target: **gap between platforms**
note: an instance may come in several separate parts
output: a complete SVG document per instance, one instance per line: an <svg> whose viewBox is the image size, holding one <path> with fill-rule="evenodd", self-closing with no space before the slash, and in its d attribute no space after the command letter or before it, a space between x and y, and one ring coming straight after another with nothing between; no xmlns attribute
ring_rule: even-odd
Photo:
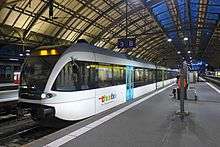
<svg viewBox="0 0 220 147"><path fill-rule="evenodd" d="M220 90L213 85L207 82L205 83L210 86L212 88L218 93L220 93Z"/></svg>
<svg viewBox="0 0 220 147"><path fill-rule="evenodd" d="M204 80L207 85L208 85L218 93L220 93L220 90L210 83L208 82L206 82L206 80L200 77L200 78L203 82Z"/></svg>
<svg viewBox="0 0 220 147"><path fill-rule="evenodd" d="M97 120L83 127L68 134L50 143L45 145L44 147L58 147L66 143L71 140L84 134L90 130L104 123L120 114L124 112L141 103L152 97L169 88L175 84L176 83L174 83L170 85L149 95L139 100L134 102L129 105L122 108L112 113Z"/></svg>

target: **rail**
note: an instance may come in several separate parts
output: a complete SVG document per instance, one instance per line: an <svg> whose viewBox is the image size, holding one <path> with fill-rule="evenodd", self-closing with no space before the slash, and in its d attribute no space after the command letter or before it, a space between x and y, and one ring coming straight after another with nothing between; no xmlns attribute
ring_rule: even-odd
<svg viewBox="0 0 220 147"><path fill-rule="evenodd" d="M203 78L210 82L211 82L217 85L218 86L220 86L220 78L219 77L209 76L203 76Z"/></svg>

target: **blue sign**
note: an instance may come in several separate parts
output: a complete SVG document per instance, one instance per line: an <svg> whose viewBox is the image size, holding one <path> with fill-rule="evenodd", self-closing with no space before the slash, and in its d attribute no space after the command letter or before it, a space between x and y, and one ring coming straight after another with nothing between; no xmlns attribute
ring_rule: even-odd
<svg viewBox="0 0 220 147"><path fill-rule="evenodd" d="M120 38L122 39L118 39L118 48L135 48L136 46L136 38Z"/></svg>
<svg viewBox="0 0 220 147"><path fill-rule="evenodd" d="M206 66L206 62L199 60L195 60L197 61L192 62L190 66L190 69L193 70L197 70L197 71L201 70L205 70Z"/></svg>

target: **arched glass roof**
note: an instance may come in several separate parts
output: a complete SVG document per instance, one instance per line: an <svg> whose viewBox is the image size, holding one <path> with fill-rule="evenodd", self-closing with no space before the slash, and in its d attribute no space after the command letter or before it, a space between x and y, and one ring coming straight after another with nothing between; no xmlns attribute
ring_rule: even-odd
<svg viewBox="0 0 220 147"><path fill-rule="evenodd" d="M117 48L117 40L126 36L126 1L122 0L2 0L0 3L0 41L9 43L32 44L40 45L65 44L73 43L80 39L86 39L87 41L100 47L112 49L116 52L126 53L130 56L137 58L141 58L151 62L155 62L166 65L175 65L177 60L183 56L188 57L187 51L190 50L193 58L204 57L212 63L218 66L220 61L216 61L219 54L219 47L220 43L219 36L219 26L220 1L216 0L127 0L128 4L127 23L128 33L128 37L136 37L137 47L132 49L121 49ZM48 11L53 9L51 17ZM189 37L188 41L183 40L184 37ZM177 55L177 51L181 51L181 55ZM172 43L166 40L172 38Z"/></svg>

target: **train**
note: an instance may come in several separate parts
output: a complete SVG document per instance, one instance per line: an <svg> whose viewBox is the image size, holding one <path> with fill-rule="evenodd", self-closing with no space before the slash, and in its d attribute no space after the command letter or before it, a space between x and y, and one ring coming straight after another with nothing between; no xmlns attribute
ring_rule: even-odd
<svg viewBox="0 0 220 147"><path fill-rule="evenodd" d="M215 70L217 71L207 71L205 72L205 76L209 76L215 78L213 77L218 78L220 78L220 70Z"/></svg>
<svg viewBox="0 0 220 147"><path fill-rule="evenodd" d="M109 49L100 48L85 42L78 42L69 47L55 47L46 46L40 47L31 52L30 56L26 58L22 66L19 90L19 108L29 108L33 119L37 121L51 120L56 119L64 121L75 121L84 119L99 113L136 98L172 83L175 82L175 78L178 71L174 69L165 68L143 61L144 60L133 59L124 54L115 53Z"/></svg>
<svg viewBox="0 0 220 147"><path fill-rule="evenodd" d="M16 63L13 63L13 61L8 60L10 61L2 60L4 61L0 60L0 83L13 83L14 81L14 73L18 71L20 71L20 67L21 65L20 61L14 61Z"/></svg>

